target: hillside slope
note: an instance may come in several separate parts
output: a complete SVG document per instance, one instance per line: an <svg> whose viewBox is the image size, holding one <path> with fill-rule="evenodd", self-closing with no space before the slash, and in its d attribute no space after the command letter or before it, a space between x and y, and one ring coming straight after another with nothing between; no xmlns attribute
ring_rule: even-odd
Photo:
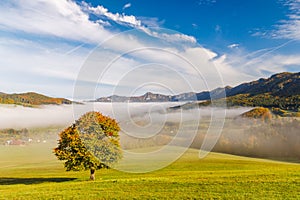
<svg viewBox="0 0 300 200"><path fill-rule="evenodd" d="M215 106L223 106L225 101L228 107L237 106L261 107L272 108L276 108L295 112L299 112L300 96L300 72L296 73L291 73L286 72L273 75L269 78L265 79L261 79L247 83L244 83L232 88L228 87L225 88L226 94L226 98L218 98L218 96L214 96L214 93L210 94L214 97L213 104ZM179 108L189 109L194 108L198 106L207 106L212 104L212 100L208 100L200 103L189 103L182 106L177 106L172 109L181 109Z"/></svg>
<svg viewBox="0 0 300 200"><path fill-rule="evenodd" d="M63 167L63 164L52 155L53 144L36 145L21 147L0 147L0 184L1 188L0 199L119 199L232 199L300 199L299 189L300 179L300 165L266 160L215 153L211 153L204 159L199 159L199 150L191 149L187 150L184 155L169 166L154 172L141 174L137 173L127 173L117 170L108 169L96 171L97 177L95 182L87 181L89 172L85 171L81 172L66 172ZM153 164L153 161L149 160L146 164ZM179 151L174 147L174 152Z"/></svg>
<svg viewBox="0 0 300 200"><path fill-rule="evenodd" d="M233 96L239 94L249 94L253 96L255 95L267 93L273 96L279 96L279 97L283 96L287 97L295 95L300 95L300 72L296 73L282 72L284 73L280 73L272 75L271 77L266 79L262 78L258 80L247 83L244 83L232 88L227 90L226 93L227 96Z"/></svg>
<svg viewBox="0 0 300 200"><path fill-rule="evenodd" d="M40 94L32 92L27 92L29 93L14 94L10 94L0 93L0 103L3 104L13 104L27 106L46 105L52 104L55 105L68 104L72 104L72 101L62 98L54 98L50 97Z"/></svg>

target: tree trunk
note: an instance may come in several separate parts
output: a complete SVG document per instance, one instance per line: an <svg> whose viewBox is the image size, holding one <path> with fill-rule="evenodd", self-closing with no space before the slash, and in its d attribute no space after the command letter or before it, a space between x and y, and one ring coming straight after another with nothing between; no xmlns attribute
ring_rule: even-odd
<svg viewBox="0 0 300 200"><path fill-rule="evenodd" d="M95 180L95 169L91 168L90 171L90 180L93 181Z"/></svg>

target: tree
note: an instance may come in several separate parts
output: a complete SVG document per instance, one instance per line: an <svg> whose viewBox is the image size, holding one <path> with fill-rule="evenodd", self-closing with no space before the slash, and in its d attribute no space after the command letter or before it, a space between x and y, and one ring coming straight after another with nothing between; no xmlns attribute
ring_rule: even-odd
<svg viewBox="0 0 300 200"><path fill-rule="evenodd" d="M67 171L74 170L72 171L90 170L90 179L95 181L95 169L109 168L119 160L122 156L119 140L119 134L120 128L117 122L112 118L105 116L98 112L88 112L82 116L73 124L60 133L59 136L58 147L54 148L54 153L59 160L65 160L64 165Z"/></svg>

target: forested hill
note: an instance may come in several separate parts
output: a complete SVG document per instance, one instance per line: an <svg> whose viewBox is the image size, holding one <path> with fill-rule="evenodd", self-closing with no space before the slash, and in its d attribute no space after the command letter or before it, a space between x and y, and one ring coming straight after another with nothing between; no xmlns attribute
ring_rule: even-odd
<svg viewBox="0 0 300 200"><path fill-rule="evenodd" d="M300 103L300 72L296 73L291 73L286 72L273 75L269 78L265 79L261 79L247 83L244 83L232 88L226 86L226 100L223 98L218 99L216 96L214 99L213 104L214 106L223 105L225 101L228 106L248 106L257 107L257 106L269 108L276 108L280 109L293 111L298 112L300 109L299 107ZM174 109L183 108L189 109L198 106L206 106L212 104L212 100L208 100L200 103L192 103L186 104L182 106L174 107Z"/></svg>
<svg viewBox="0 0 300 200"><path fill-rule="evenodd" d="M54 105L68 104L72 104L73 102L67 99L61 98L54 98L50 97L40 94L32 92L27 92L29 93L12 94L0 93L0 103L3 104L13 104L27 106L49 105L51 104Z"/></svg>
<svg viewBox="0 0 300 200"><path fill-rule="evenodd" d="M271 77L266 79L262 78L258 80L247 83L245 83L241 84L236 87L229 89L226 90L226 95L229 96L233 96L239 94L244 94L255 95L268 93L269 95L283 97L287 97L291 96L300 95L300 72L296 73L282 72L284 73L280 73L272 75Z"/></svg>
<svg viewBox="0 0 300 200"><path fill-rule="evenodd" d="M268 78L263 78L253 81L247 83L243 83L235 87L228 86L224 88L218 88L209 92L208 91L197 93L197 100L210 100L211 98L216 99L224 97L224 92L226 93L226 97L230 97L238 95L242 98L249 97L254 97L257 95L262 95L258 98L264 97L269 98L268 96L279 98L287 97L291 97L295 96L300 95L300 72L294 73L286 72L275 74Z"/></svg>
<svg viewBox="0 0 300 200"><path fill-rule="evenodd" d="M267 79L261 79L249 83L245 83L233 88L226 93L227 95L226 101L228 106L259 106L271 108L278 108L282 109L287 110L299 111L300 99L300 72L296 73L291 73L285 72L283 73L276 74Z"/></svg>

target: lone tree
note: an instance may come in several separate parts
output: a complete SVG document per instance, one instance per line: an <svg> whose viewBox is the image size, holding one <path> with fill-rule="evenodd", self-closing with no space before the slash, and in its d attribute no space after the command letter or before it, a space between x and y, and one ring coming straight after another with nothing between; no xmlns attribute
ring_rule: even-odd
<svg viewBox="0 0 300 200"><path fill-rule="evenodd" d="M98 112L88 112L82 116L72 125L60 133L60 138L58 143L58 147L54 148L54 153L59 160L65 160L64 165L67 171L71 171L90 170L90 180L95 180L95 169L109 168L122 157L119 140L119 134L120 128L117 122L109 117L105 116Z"/></svg>

